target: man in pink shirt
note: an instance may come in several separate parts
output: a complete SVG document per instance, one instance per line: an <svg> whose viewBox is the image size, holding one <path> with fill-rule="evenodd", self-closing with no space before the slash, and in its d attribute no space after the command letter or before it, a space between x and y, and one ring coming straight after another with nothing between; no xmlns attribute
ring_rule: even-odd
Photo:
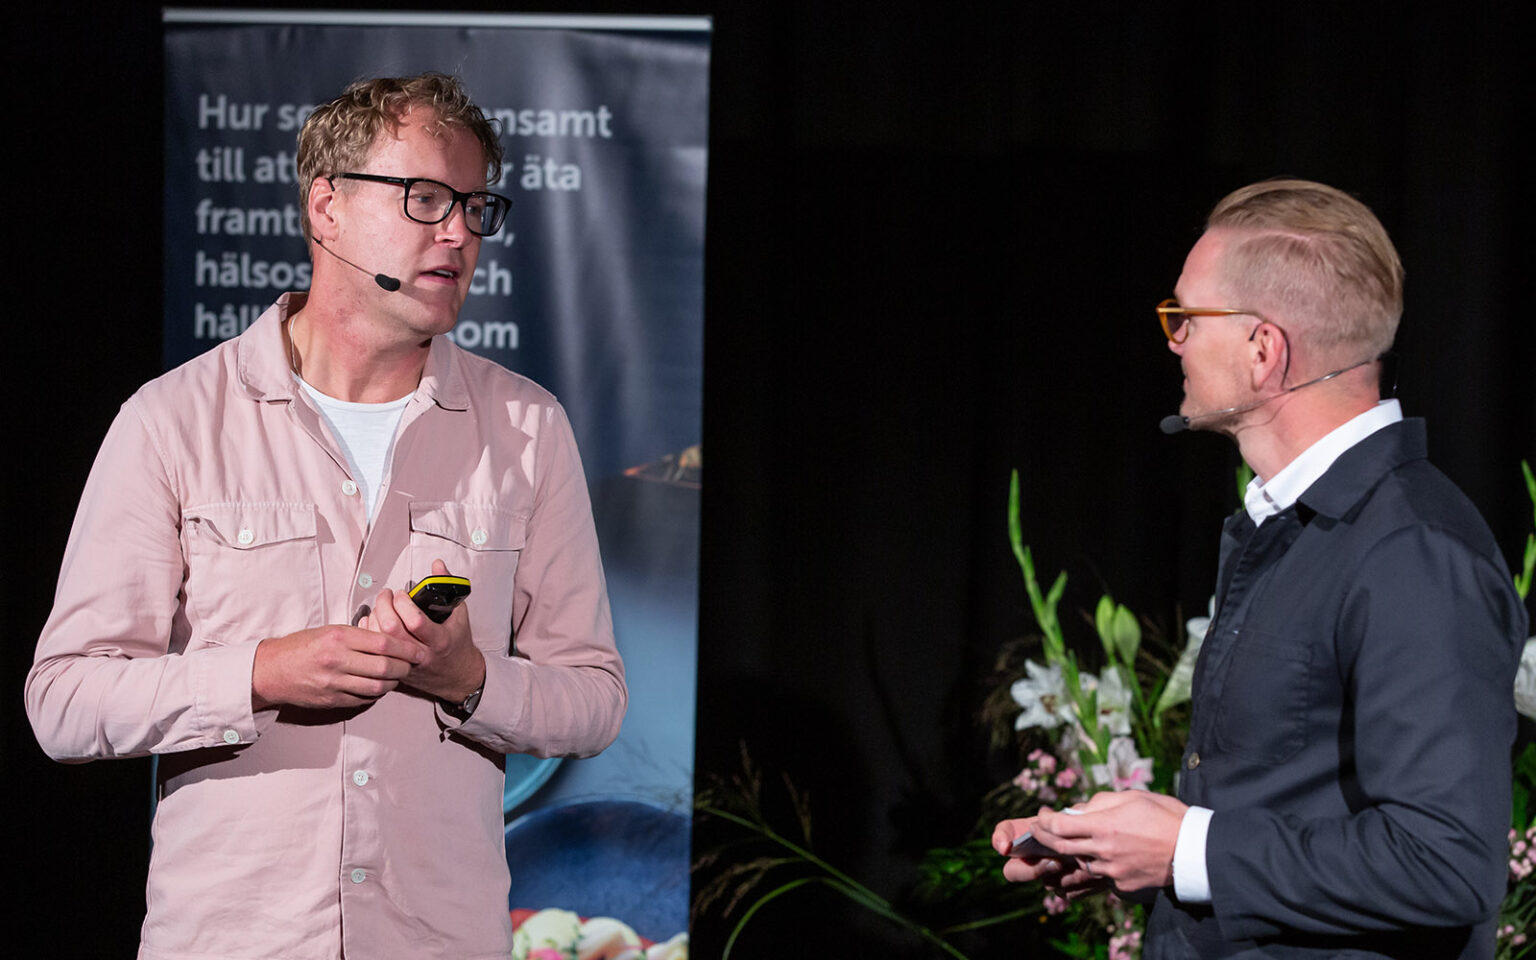
<svg viewBox="0 0 1536 960"><path fill-rule="evenodd" d="M546 390L449 342L484 237L499 231L511 202L485 189L499 178L502 154L496 132L452 77L428 75L358 82L304 124L297 157L305 229L314 265L310 294L287 293L242 335L141 388L123 407L105 440L84 492L26 691L27 711L43 749L63 762L158 753L158 801L140 958L507 958L511 945L501 807L504 754L593 755L616 738L627 702L584 476L565 411ZM423 576L450 573L471 579L474 594L439 625L426 617L404 593Z"/></svg>

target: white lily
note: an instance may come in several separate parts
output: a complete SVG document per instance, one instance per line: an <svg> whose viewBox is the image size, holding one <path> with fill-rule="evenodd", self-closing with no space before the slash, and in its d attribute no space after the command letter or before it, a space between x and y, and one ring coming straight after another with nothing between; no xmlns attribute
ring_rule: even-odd
<svg viewBox="0 0 1536 960"><path fill-rule="evenodd" d="M1111 666L1106 668L1102 678L1095 678L1091 675L1083 675L1082 684L1085 691L1097 687L1097 707L1100 726L1108 728L1113 736L1127 736L1131 733L1130 712L1132 697L1118 670Z"/></svg>
<svg viewBox="0 0 1536 960"><path fill-rule="evenodd" d="M1171 673L1155 708L1155 713L1160 714L1170 708L1188 700L1191 695L1192 679L1199 652L1214 616L1214 595L1208 605L1208 616L1190 618L1186 624L1186 646Z"/></svg>
<svg viewBox="0 0 1536 960"><path fill-rule="evenodd" d="M1515 703L1518 712L1531 719L1536 719L1536 635L1526 641L1517 672L1514 688Z"/></svg>
<svg viewBox="0 0 1536 960"><path fill-rule="evenodd" d="M1050 730L1071 722L1074 718L1069 700L1066 695L1061 666L1057 665L1046 666L1026 660L1027 677L1014 682L1010 690L1011 696L1022 709L1015 722L1015 730L1037 727Z"/></svg>

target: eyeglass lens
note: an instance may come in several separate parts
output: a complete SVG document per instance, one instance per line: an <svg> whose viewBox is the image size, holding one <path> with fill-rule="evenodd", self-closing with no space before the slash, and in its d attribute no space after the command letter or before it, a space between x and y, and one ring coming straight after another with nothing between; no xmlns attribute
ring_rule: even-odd
<svg viewBox="0 0 1536 960"><path fill-rule="evenodd" d="M1187 317L1177 300L1173 298L1168 298L1158 305L1158 316L1167 337L1176 343L1183 341L1184 327Z"/></svg>
<svg viewBox="0 0 1536 960"><path fill-rule="evenodd" d="M405 212L410 219L423 223L439 223L448 217L456 197L453 189L445 184L430 180L418 180L411 184L405 198ZM471 233L481 236L489 236L499 231L507 211L507 206L501 198L489 193L476 192L462 195L466 224Z"/></svg>

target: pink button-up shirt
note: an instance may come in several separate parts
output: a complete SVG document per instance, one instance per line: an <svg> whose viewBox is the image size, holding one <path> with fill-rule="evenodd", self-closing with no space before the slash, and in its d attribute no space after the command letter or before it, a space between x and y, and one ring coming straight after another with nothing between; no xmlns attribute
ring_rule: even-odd
<svg viewBox="0 0 1536 960"><path fill-rule="evenodd" d="M616 738L627 700L583 473L568 421L554 397L530 381L437 337L404 415L372 527L340 449L289 370L280 323L303 299L289 293L242 335L143 387L121 408L92 469L66 551L56 598L25 687L28 714L43 749L63 761L159 753L159 790L141 958L506 958L511 947L502 806L504 754L591 755ZM403 688L354 710L251 709L251 670L259 640L326 623L346 623L385 586L400 589L430 572L435 557L473 582L468 607L475 642L488 660L484 693L474 714L461 725L432 698Z"/></svg>

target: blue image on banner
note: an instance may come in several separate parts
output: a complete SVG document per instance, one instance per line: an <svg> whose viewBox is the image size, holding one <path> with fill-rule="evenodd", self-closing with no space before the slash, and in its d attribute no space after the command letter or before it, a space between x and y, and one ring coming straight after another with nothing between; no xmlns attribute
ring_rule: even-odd
<svg viewBox="0 0 1536 960"><path fill-rule="evenodd" d="M512 17L398 24L374 15L366 22L307 22L299 15L188 11L166 12L164 362L170 368L243 331L284 291L308 289L311 267L301 231L294 161L296 134L308 112L357 78L439 70L460 76L475 101L502 124L505 166L493 189L515 201L506 227L483 242L474 279L453 337L461 345L530 377L555 393L569 413L587 473L631 702L620 739L600 756L580 761L508 757L504 807L510 822L543 808L611 798L642 802L687 819L691 806L697 635L697 553L702 414L703 266L710 42L707 22L675 30L660 22L528 27ZM684 845L663 881L687 885L687 852ZM687 929L686 898L680 898L672 932ZM658 938L668 923L651 918ZM391 274L383 261L366 269Z"/></svg>

